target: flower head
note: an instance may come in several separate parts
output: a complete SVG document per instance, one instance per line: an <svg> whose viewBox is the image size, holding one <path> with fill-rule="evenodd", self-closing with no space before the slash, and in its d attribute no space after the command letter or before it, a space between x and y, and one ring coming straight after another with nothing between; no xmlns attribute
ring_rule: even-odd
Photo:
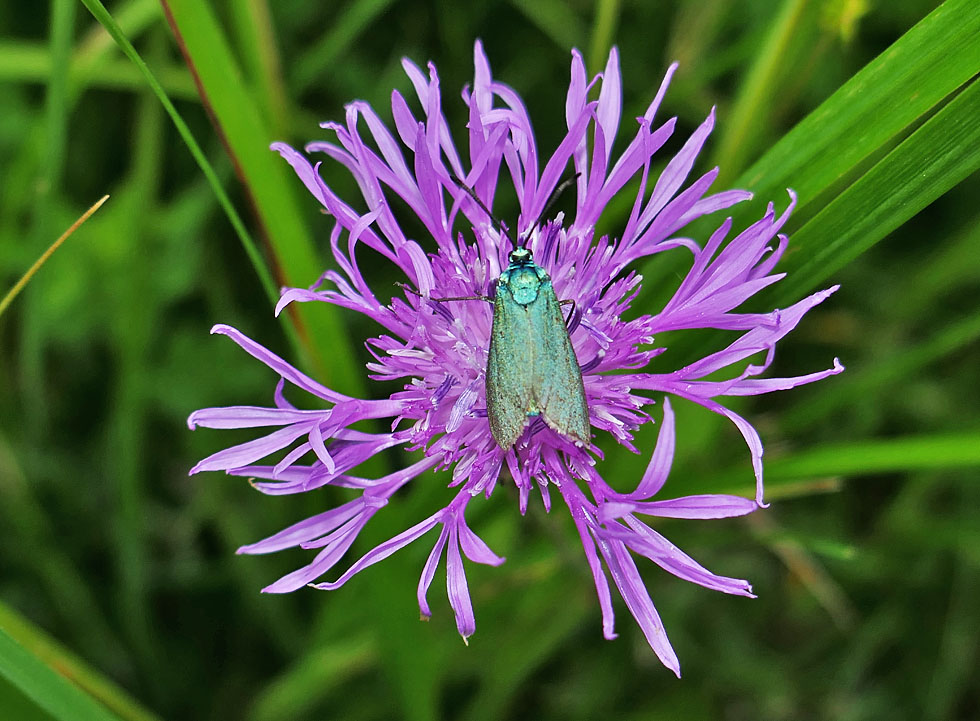
<svg viewBox="0 0 980 721"><path fill-rule="evenodd" d="M356 179L368 211L362 213L333 193L306 156L281 142L274 145L335 222L329 241L338 270L327 270L312 289L285 289L276 312L291 302L319 300L365 314L384 330L368 342L370 379L401 381L402 389L379 401L348 397L322 385L230 327L214 327L280 375L273 408L233 407L198 410L188 424L220 428L272 427L274 432L203 459L192 471L217 470L261 479L254 487L267 494L305 493L329 484L356 490L357 498L239 550L243 553L266 553L297 546L319 550L313 561L263 590L282 593L303 587L336 589L357 573L439 527L439 532L417 586L421 612L428 617L427 590L445 553L448 595L464 640L476 629L462 558L494 566L504 562L466 524L467 504L492 493L500 482L516 485L522 514L535 488L549 511L552 488L573 516L598 592L605 638L615 638L610 577L662 662L679 675L679 665L633 559L640 554L680 578L727 593L752 596L748 582L714 575L671 544L640 517L717 518L745 515L763 504L761 440L751 424L722 403L725 397L761 394L819 380L843 370L836 360L830 369L795 378L759 378L771 362L777 341L836 288L817 293L787 308L764 313L735 313L744 300L783 277L772 272L788 241L780 232L796 199L780 214L770 205L764 217L730 239L732 221L726 219L703 245L680 234L689 222L752 197L741 189L708 194L718 169L689 181L690 171L715 122L713 110L656 178L650 178L651 161L675 130L675 119L655 120L675 66L670 67L657 95L642 117L626 124L632 134L620 155L612 153L621 122L621 86L617 51L613 50L603 73L588 81L582 57L574 50L565 109L567 133L551 156L540 156L530 120L519 94L493 78L480 42L476 43L474 85L461 93L469 116L466 152L461 156L443 113L438 74L430 63L427 74L406 59L403 63L423 112L418 117L398 90L391 93L395 135L363 101L348 104L345 123L324 123L336 138L305 146L344 165ZM566 327L580 367L593 438L611 437L631 450L634 429L655 419L645 410L660 402L660 432L647 469L631 493L616 492L600 475L596 448L533 416L512 448L502 448L489 432L486 373L494 307L478 299L492 295L518 237L550 276L558 299L574 301ZM674 453L674 424L669 395L680 396L732 420L748 444L757 482L756 500L710 494L651 501L665 486ZM449 470L447 505L355 561L333 581L314 583L341 561L362 528L405 484L439 482L432 469ZM690 270L668 303L654 313L632 308L642 280L631 268L639 259L670 250L690 256ZM684 367L670 368L666 348L652 345L659 333L690 328L719 328L741 333L730 345ZM353 476L354 469L369 457L394 446L421 451L419 461L380 479ZM595 237L594 228L606 205L634 178L639 180L631 211L618 237ZM387 304L376 297L362 271L381 256L404 272L408 288ZM520 208L516 227L507 233L489 216L499 184L511 182ZM575 207L571 217L539 218L570 167L574 173ZM405 236L390 201L397 196L426 228L423 242ZM326 410L299 410L284 398L286 382L322 400ZM352 429L356 421L386 418L392 430L381 434ZM259 461L281 453L271 466Z"/></svg>

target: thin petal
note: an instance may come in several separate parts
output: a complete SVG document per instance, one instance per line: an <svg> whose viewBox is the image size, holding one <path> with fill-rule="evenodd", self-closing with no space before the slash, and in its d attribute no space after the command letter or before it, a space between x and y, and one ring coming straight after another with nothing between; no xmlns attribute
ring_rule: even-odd
<svg viewBox="0 0 980 721"><path fill-rule="evenodd" d="M338 507L303 520L261 541L240 547L235 553L242 554L266 554L297 546L302 543L330 532L355 516L363 509L363 503L359 498Z"/></svg>
<svg viewBox="0 0 980 721"><path fill-rule="evenodd" d="M190 471L191 475L204 471L219 470L226 470L252 463L288 446L299 437L306 435L309 431L309 424L296 424L279 430L260 438L225 449L209 456L196 464Z"/></svg>
<svg viewBox="0 0 980 721"><path fill-rule="evenodd" d="M632 558L621 542L614 541L606 542L600 540L600 546L612 576L628 608L640 627L649 644L664 665L680 677L679 660L670 644L660 618Z"/></svg>
<svg viewBox="0 0 980 721"><path fill-rule="evenodd" d="M666 481L673 461L675 446L675 416L668 398L664 398L664 408L663 419L654 452L642 479L634 492L627 495L628 499L637 500L650 498L658 493Z"/></svg>
<svg viewBox="0 0 980 721"><path fill-rule="evenodd" d="M619 125L622 107L622 93L618 49L614 46L610 51L604 72L597 110L597 121L603 132L605 160L607 164L611 156L612 148Z"/></svg>
<svg viewBox="0 0 980 721"><path fill-rule="evenodd" d="M211 329L211 333L224 335L230 338L248 353L275 371L283 378L305 391L335 403L344 400L349 400L349 397L331 390L313 380L293 367L280 357L254 341L232 327L222 324L217 324Z"/></svg>
<svg viewBox="0 0 980 721"><path fill-rule="evenodd" d="M312 585L316 588L322 590L334 590L342 586L355 575L362 570L384 559L418 539L439 523L442 510L376 547L365 554L335 581Z"/></svg>
<svg viewBox="0 0 980 721"><path fill-rule="evenodd" d="M633 512L667 518L712 519L743 516L759 509L758 504L751 500L737 496L722 494L705 494L660 501L632 503Z"/></svg>
<svg viewBox="0 0 980 721"><path fill-rule="evenodd" d="M430 618L432 614L427 599L427 593L431 584L449 534L448 525L444 524L437 540L429 554L417 587L417 598L419 605L421 618L426 619Z"/></svg>
<svg viewBox="0 0 980 721"><path fill-rule="evenodd" d="M447 550L447 590L450 604L454 611L458 630L464 641L475 632L475 619L459 545L458 532L458 526L454 523L450 530L450 537Z"/></svg>

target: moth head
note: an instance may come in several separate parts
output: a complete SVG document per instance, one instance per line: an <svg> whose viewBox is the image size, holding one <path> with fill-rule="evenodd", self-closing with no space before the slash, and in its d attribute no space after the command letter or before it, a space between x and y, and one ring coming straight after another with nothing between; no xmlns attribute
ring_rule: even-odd
<svg viewBox="0 0 980 721"><path fill-rule="evenodd" d="M509 254L509 260L511 264L516 264L518 265L532 262L532 255L530 250L525 247L519 247Z"/></svg>

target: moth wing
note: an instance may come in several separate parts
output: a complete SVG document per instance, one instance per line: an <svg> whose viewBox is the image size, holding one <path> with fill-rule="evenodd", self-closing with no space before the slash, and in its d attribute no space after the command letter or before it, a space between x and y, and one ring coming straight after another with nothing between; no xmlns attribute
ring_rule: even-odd
<svg viewBox="0 0 980 721"><path fill-rule="evenodd" d="M533 370L531 380L536 401L544 419L551 428L572 439L586 444L590 444L591 428L581 370L572 345L558 299L550 282L542 283L535 301L528 306L529 324L535 338Z"/></svg>
<svg viewBox="0 0 980 721"><path fill-rule="evenodd" d="M534 360L534 340L528 312L513 299L509 290L499 284L494 301L493 320L486 372L486 395L488 416L493 437L502 448L510 449L522 433L527 423L527 413L532 400L532 387L531 372Z"/></svg>

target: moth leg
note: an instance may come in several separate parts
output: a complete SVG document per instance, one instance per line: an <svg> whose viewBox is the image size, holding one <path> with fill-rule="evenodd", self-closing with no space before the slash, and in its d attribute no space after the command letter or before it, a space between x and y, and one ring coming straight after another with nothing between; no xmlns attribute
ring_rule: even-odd
<svg viewBox="0 0 980 721"><path fill-rule="evenodd" d="M424 296L420 293L406 284L400 282L396 282L395 285L400 287L404 290L426 300L435 302L454 301L483 300L493 303L493 301L491 297L480 295L476 296L454 297L447 297L437 298L429 296Z"/></svg>
<svg viewBox="0 0 980 721"><path fill-rule="evenodd" d="M568 299L566 300L559 301L559 305L565 305L570 304L572 307L570 311L565 319L565 323L566 327L569 325L577 307L575 299Z"/></svg>

